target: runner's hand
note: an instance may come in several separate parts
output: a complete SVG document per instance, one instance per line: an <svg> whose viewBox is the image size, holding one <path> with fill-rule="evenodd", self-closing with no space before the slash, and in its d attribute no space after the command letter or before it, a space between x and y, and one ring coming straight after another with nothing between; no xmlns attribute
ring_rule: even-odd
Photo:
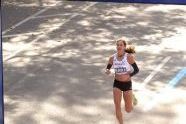
<svg viewBox="0 0 186 124"><path fill-rule="evenodd" d="M105 72L105 74L109 75L110 73L111 75L111 71L108 69L106 69Z"/></svg>

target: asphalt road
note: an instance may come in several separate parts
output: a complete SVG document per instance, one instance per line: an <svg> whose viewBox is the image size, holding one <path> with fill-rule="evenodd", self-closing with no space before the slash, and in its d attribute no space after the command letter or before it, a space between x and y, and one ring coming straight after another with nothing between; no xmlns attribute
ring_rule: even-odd
<svg viewBox="0 0 186 124"><path fill-rule="evenodd" d="M5 118L5 124L103 124L115 124L113 97L112 99L112 78L103 74L103 70L105 67L109 56L115 52L115 45L114 40L121 38L125 38L135 46L137 52L136 56L136 60L140 68L140 73L133 78L133 87L139 103L130 114L125 113L124 116L126 124L183 124L186 120L184 115L186 110L186 76L185 72L186 62L185 36L186 30L186 6L181 5L141 4L114 3L110 2L105 3L101 2L67 2L54 0L49 3L40 0L25 2L3 2L2 10L3 48L4 84Z"/></svg>

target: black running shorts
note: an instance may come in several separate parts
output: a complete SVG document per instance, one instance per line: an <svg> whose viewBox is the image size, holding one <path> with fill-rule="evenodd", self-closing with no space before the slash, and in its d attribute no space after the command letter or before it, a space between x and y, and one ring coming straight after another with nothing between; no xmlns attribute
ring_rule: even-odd
<svg viewBox="0 0 186 124"><path fill-rule="evenodd" d="M117 88L121 90L121 91L125 91L132 90L132 84L131 80L129 81L119 81L115 79L113 84L113 88Z"/></svg>

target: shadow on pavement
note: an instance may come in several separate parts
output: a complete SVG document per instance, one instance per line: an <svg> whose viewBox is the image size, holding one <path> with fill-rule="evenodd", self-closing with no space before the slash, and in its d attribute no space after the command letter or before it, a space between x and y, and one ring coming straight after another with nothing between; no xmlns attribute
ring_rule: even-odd
<svg viewBox="0 0 186 124"><path fill-rule="evenodd" d="M91 124L99 123L103 124L103 120L112 120L114 115L112 97L112 78L104 75L102 71L106 64L109 56L114 53L115 47L114 40L123 37L128 38L130 42L135 45L138 51L136 57L138 63L141 69L140 73L134 79L134 81L142 82L156 66L160 63L162 59L168 56L172 57L171 61L167 63L156 77L151 82L161 79L163 86L177 70L185 66L185 51L176 50L162 46L164 39L174 36L179 33L179 29L186 26L185 16L186 9L182 9L160 5L159 8L168 7L165 10L157 9L157 5L124 4L110 3L98 3L86 10L82 9L90 3L79 4L71 2L66 2L56 8L51 8L48 12L52 11L55 14L63 14L60 16L57 15L49 18L44 17L40 19L33 19L29 21L32 25L26 23L15 29L10 32L12 36L3 38L4 45L3 54L5 58L16 52L19 49L23 49L17 54L4 61L4 75L5 101L5 115L7 118L7 124L25 124L25 122L29 124L46 123L62 123L66 124L79 123L87 123ZM175 117L175 113L164 110L151 112L151 114L142 112L139 107L135 109L135 118L136 122L147 123L152 123L152 117L159 119L160 123L166 122L167 118ZM132 116L130 116L128 121L132 124ZM78 8L79 11L73 11L74 8ZM147 118L141 121L141 116ZM43 1L36 1L41 4ZM151 84L148 86L156 87ZM66 10L64 14L62 10Z"/></svg>

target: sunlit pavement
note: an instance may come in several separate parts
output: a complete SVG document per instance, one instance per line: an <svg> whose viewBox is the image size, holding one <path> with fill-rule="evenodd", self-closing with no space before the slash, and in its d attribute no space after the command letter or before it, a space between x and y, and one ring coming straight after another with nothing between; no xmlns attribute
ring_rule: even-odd
<svg viewBox="0 0 186 124"><path fill-rule="evenodd" d="M124 120L126 124L184 124L186 120L184 116L186 109L186 74L182 73L180 79L176 81L174 80L179 78L179 72L186 67L186 41L186 6L179 5L137 4L118 3L78 2L68 2L53 0L49 3L39 0L36 2L25 3L13 2L15 3L6 2L3 7L5 9L3 32L3 51L4 73L4 82L5 120L5 124L115 124L114 108L112 96L112 77L103 74L103 70L108 60L108 57L115 52L115 47L114 40L124 37L136 47L136 60L140 68L140 73L133 78L133 85L134 91L138 99L138 105L134 107L134 111L130 114L124 113ZM9 12L15 12L16 16L13 20L8 16ZM14 11L16 7L20 12ZM24 8L25 12L20 10Z"/></svg>

